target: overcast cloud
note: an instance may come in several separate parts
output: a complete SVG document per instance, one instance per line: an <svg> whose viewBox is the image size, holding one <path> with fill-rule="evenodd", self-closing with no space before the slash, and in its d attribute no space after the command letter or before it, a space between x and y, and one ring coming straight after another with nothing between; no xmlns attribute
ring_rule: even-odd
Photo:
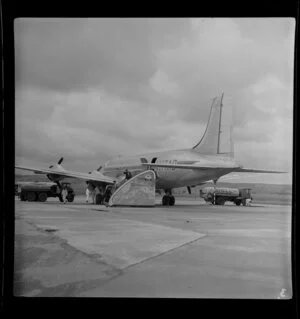
<svg viewBox="0 0 300 319"><path fill-rule="evenodd" d="M19 19L15 21L16 105L16 164L43 166L48 166L63 156L65 167L73 170L88 171L95 169L113 156L168 149L189 148L198 142L204 132L212 99L224 91L224 106L234 110L235 158L246 167L277 169L292 172L293 98L293 65L295 20L286 18L250 19L111 19L98 19ZM280 177L283 183L291 182L291 174Z"/></svg>

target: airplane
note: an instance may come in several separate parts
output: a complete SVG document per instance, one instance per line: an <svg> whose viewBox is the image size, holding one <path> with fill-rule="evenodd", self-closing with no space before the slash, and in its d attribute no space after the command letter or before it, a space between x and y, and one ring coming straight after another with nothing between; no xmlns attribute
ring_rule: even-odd
<svg viewBox="0 0 300 319"><path fill-rule="evenodd" d="M173 206L175 203L175 198L172 193L173 188L186 187L191 195L191 188L213 180L214 186L219 178L232 172L249 173L286 173L284 172L270 170L245 168L239 164L234 159L234 143L232 135L232 125L228 125L229 134L225 135L226 129L222 127L222 114L223 104L222 104L224 93L214 98L211 105L209 117L207 125L203 135L199 142L191 148L156 152L130 156L119 156L108 161L104 165L93 171L88 173L84 173L67 170L61 166L62 157L55 166L52 165L47 169L32 168L27 166L15 165L15 168L31 171L38 174L46 174L49 180L58 183L65 178L74 178L85 180L88 185L104 190L107 185L112 185L123 176L125 169L129 170L133 176L143 171L151 169L156 173L156 192L160 193L162 190L166 193L162 198L162 205L168 205Z"/></svg>

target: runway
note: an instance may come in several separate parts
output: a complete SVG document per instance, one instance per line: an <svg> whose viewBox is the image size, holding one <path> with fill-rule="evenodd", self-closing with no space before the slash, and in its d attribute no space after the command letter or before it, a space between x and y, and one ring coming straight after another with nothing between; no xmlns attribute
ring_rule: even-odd
<svg viewBox="0 0 300 319"><path fill-rule="evenodd" d="M291 206L267 205L260 204L249 207L238 207L233 205L217 206L209 205L200 200L176 199L175 207L165 207L158 205L153 208L112 207L108 208L102 205L84 204L84 196L78 196L73 203L62 204L56 199L49 199L44 203L15 201L15 274L14 295L20 296L126 297L217 298L285 299L292 297L291 271Z"/></svg>

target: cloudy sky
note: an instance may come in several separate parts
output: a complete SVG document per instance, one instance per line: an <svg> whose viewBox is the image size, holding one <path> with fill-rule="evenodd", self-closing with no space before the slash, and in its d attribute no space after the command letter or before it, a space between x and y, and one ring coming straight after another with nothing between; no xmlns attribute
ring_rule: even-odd
<svg viewBox="0 0 300 319"><path fill-rule="evenodd" d="M232 109L234 114L235 158L246 167L276 169L292 172L293 98L293 65L295 20L290 18L212 19L207 18L155 19L114 19L110 18L90 19L19 19L15 20L15 64L16 164L43 167L47 167L63 156L65 168L86 172L97 168L105 161L115 156L171 149L194 147L204 132L212 99L224 91L224 106ZM291 174L263 176L264 180L291 183ZM252 176L247 176L248 181L257 180Z"/></svg>

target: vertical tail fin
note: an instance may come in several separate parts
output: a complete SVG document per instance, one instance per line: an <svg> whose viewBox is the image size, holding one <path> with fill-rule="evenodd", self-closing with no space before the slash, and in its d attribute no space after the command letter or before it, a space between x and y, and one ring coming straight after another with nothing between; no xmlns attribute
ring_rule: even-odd
<svg viewBox="0 0 300 319"><path fill-rule="evenodd" d="M225 125L222 118L223 104L222 104L224 92L221 97L215 97L213 100L210 111L208 123L205 131L201 139L193 148L193 150L202 154L210 154L212 155L221 154L233 157L234 149L233 150L232 126L232 119L231 117L229 125Z"/></svg>

